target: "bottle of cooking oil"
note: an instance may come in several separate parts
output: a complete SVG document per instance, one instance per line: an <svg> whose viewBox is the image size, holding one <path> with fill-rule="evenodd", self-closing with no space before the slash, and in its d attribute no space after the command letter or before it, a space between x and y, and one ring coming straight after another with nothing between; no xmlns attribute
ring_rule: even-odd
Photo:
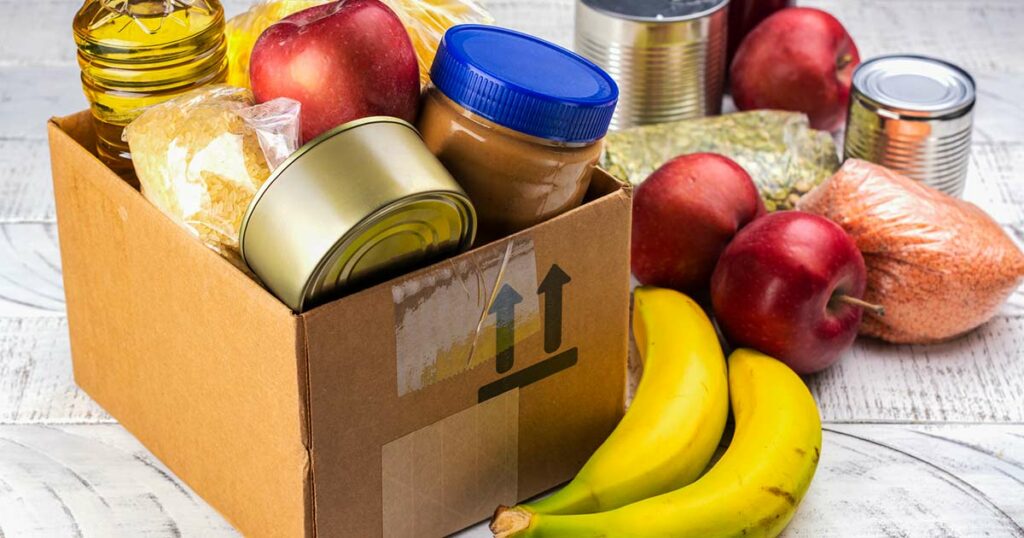
<svg viewBox="0 0 1024 538"><path fill-rule="evenodd" d="M101 159L122 175L132 176L129 147L122 139L123 128L146 108L201 85L224 81L227 71L224 34L224 12L219 0L86 0L74 19L73 25L84 92L91 105L97 133L97 152Z"/></svg>

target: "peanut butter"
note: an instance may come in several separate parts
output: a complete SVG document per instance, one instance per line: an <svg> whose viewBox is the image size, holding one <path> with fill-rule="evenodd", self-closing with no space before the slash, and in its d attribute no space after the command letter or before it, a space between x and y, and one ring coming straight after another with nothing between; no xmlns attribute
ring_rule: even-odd
<svg viewBox="0 0 1024 538"><path fill-rule="evenodd" d="M576 207L580 204L588 187L591 172L601 153L601 140L586 144L560 143L524 134L498 125L455 104L434 87L428 90L421 113L419 129L426 144L469 195L480 217L480 233L484 241L519 231Z"/></svg>
<svg viewBox="0 0 1024 538"><path fill-rule="evenodd" d="M483 243L526 228L579 206L587 190L591 172L600 155L618 96L618 88L608 74L589 61L568 50L535 37L492 26L462 25L449 29L440 44L431 71L431 84L425 95L418 126L425 143L467 193L476 208L479 221L478 243Z"/></svg>

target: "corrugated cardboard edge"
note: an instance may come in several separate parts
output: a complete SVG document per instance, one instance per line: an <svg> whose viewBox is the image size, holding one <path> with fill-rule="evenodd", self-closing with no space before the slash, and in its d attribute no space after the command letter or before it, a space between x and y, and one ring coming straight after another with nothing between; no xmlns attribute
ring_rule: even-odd
<svg viewBox="0 0 1024 538"><path fill-rule="evenodd" d="M186 431L179 435L169 434L169 423L182 422L177 409L146 404L131 386L112 388L106 370L116 366L117 358L98 352L97 337L89 334L90 317L103 309L103 301L88 300L92 291L77 283L66 287L76 381L171 469L247 535L314 536L313 491L309 437L308 370L304 327L300 318L230 264L177 228L169 219L154 220L149 213L159 214L139 193L108 169L79 142L92 140L88 111L64 118L52 118L48 125L62 259L68 260L64 279L79 280L76 271L88 273L96 271L80 253L70 251L86 245L69 245L70 237L85 233L74 229L86 208L64 206L84 195L117 205L121 220L139 214L144 224L156 232L154 252L160 253L164 239L206 271L214 285L223 285L244 298L246 306L258 310L262 319L274 318L278 329L290 334L295 347L284 355L295 361L294 387L284 380L283 393L270 396L278 401L258 400L264 380L275 385L275 379L246 379L254 387L253 395L245 394L234 403L255 403L250 415L237 417L240 424L254 423L256 431L262 429L256 421L261 415L260 403L278 406L278 417L296 426L272 435L280 440L271 444L283 449L294 440L294 445L280 453L262 456L263 464L247 468L249 462L234 460L232 454L253 455L257 453L241 447L259 446L264 440L247 438L249 433L235 424L231 429L239 436L226 440L222 432ZM123 345L143 347L131 349L135 361L151 349L133 339ZM203 400L204 394L175 393L179 397ZM210 439L196 443L183 437L210 435ZM295 419L287 419L289 402L294 402ZM264 470L264 476L253 477L255 471ZM145 378L145 368L136 373ZM219 445L224 451L212 449Z"/></svg>
<svg viewBox="0 0 1024 538"><path fill-rule="evenodd" d="M316 527L316 492L314 462L312 455L312 428L310 392L309 344L305 318L296 314L298 332L296 356L300 358L299 365L300 380L299 378L300 398L302 405L301 417L302 423L302 442L307 454L306 461L306 478L304 486L304 501L306 508L306 538L313 538L317 536Z"/></svg>

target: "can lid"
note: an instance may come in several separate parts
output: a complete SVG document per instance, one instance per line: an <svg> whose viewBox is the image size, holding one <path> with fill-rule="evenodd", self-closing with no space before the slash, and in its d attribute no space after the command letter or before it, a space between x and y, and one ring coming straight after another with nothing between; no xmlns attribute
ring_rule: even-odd
<svg viewBox="0 0 1024 538"><path fill-rule="evenodd" d="M503 28L481 25L459 25L449 29L439 45L431 71L431 78L434 85L451 100L472 112L500 125L532 136L560 142L586 143L602 138L607 132L618 97L618 89L612 78L603 70L588 60L564 48L532 36Z"/></svg>
<svg viewBox="0 0 1024 538"><path fill-rule="evenodd" d="M475 212L468 198L453 192L434 192L407 197L375 212L363 220L338 241L322 259L306 284L299 308L301 310L333 296L338 291L357 288L390 278L467 249L473 242L476 229Z"/></svg>
<svg viewBox="0 0 1024 538"><path fill-rule="evenodd" d="M415 128L401 119L386 117L367 117L338 126L303 146L275 171L253 198L243 219L239 235L239 246L244 261L271 291L298 313L348 291L353 291L468 249L474 240L477 223L475 211L467 195L421 141Z"/></svg>
<svg viewBox="0 0 1024 538"><path fill-rule="evenodd" d="M965 70L945 61L924 56L908 55L888 55L872 59L859 65L853 76L853 86L862 96L880 105L905 115L923 117L937 117L961 112L973 106L976 91L974 80Z"/></svg>
<svg viewBox="0 0 1024 538"><path fill-rule="evenodd" d="M696 19L714 12L728 4L730 0L581 0L582 4L590 8L618 18L648 22L673 22Z"/></svg>
<svg viewBox="0 0 1024 538"><path fill-rule="evenodd" d="M243 262L248 263L245 246L249 223L257 207L264 196L277 181L281 177L286 175L286 171L290 166L316 147L331 140L338 134L374 123L392 123L406 127L420 136L415 127L400 118L387 116L370 116L356 119L335 127L319 135L296 150L277 166L271 174L257 190L247 206L240 224L238 238L239 252Z"/></svg>

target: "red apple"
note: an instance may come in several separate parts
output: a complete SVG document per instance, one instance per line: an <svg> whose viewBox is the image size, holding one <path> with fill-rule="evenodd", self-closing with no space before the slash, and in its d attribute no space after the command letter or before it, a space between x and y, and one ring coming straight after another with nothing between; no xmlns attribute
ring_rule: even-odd
<svg viewBox="0 0 1024 538"><path fill-rule="evenodd" d="M723 253L714 272L711 285L712 304L715 316L724 334L733 345L753 348L782 360L799 373L811 373L831 366L856 338L863 309L855 304L863 295L866 283L865 263L854 242L840 226L823 217L795 211L784 211L767 215L741 230Z"/></svg>
<svg viewBox="0 0 1024 538"><path fill-rule="evenodd" d="M840 127L845 120L853 70L860 62L858 50L851 37L838 20L826 12L812 8L787 8L773 14L756 27L742 42L733 61L730 72L732 96L739 110L760 109L778 109L803 112L808 115L813 128L832 131Z"/></svg>
<svg viewBox="0 0 1024 538"><path fill-rule="evenodd" d="M751 178L743 168L727 157L710 153L699 153L677 157L664 164L635 190L632 211L631 265L634 276L643 284L675 289L696 296L706 295L711 275L720 254L739 229L764 213L764 205Z"/></svg>
<svg viewBox="0 0 1024 538"><path fill-rule="evenodd" d="M301 128L303 143L334 127L358 118L377 115L395 116L413 123L417 112L420 87L417 59L408 34L398 17L379 0L342 0L310 8L293 14L268 28L255 43L250 62L250 79L255 98L259 103L278 97L288 97L301 102Z"/></svg>

